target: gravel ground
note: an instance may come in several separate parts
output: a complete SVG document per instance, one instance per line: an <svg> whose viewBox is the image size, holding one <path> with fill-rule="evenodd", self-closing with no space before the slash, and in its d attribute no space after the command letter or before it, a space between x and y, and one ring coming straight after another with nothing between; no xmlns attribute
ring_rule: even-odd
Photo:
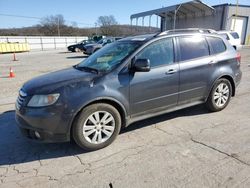
<svg viewBox="0 0 250 188"><path fill-rule="evenodd" d="M236 95L226 109L217 113L209 113L202 105L182 110L135 123L122 132L114 143L108 147L94 152L84 152L73 143L51 144L42 144L34 143L23 138L17 129L14 117L14 103L18 90L24 82L35 76L71 66L79 62L84 58L82 54L68 53L61 51L37 52L17 54L18 61L13 63L11 54L0 55L0 82L1 86L0 101L0 187L89 187L127 187L205 187L250 187L250 76L250 49L241 50L242 58L242 64L243 78ZM10 65L17 76L11 79L7 78Z"/></svg>

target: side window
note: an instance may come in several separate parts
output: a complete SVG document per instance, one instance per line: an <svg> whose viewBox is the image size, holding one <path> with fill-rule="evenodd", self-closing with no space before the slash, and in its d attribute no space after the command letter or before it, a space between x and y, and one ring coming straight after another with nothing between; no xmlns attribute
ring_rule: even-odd
<svg viewBox="0 0 250 188"><path fill-rule="evenodd" d="M151 67L155 67L163 65L170 64L174 62L174 53L173 42L172 38L165 38L152 43L145 47L136 57L138 59L149 59L150 61Z"/></svg>
<svg viewBox="0 0 250 188"><path fill-rule="evenodd" d="M204 37L196 36L186 36L182 37L179 37L180 58L181 61L184 61L201 57L210 55L209 54L209 50L208 45Z"/></svg>
<svg viewBox="0 0 250 188"><path fill-rule="evenodd" d="M207 39L210 45L211 49L211 54L216 54L221 53L225 51L226 51L226 47L222 39L215 37L207 37Z"/></svg>

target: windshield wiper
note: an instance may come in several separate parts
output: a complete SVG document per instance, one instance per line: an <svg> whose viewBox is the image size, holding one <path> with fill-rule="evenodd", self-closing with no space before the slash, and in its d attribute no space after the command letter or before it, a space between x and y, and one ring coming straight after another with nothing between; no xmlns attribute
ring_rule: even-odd
<svg viewBox="0 0 250 188"><path fill-rule="evenodd" d="M94 73L99 74L99 70L91 67L82 66L78 66L76 65L73 67L79 70L83 70L89 72L93 72Z"/></svg>

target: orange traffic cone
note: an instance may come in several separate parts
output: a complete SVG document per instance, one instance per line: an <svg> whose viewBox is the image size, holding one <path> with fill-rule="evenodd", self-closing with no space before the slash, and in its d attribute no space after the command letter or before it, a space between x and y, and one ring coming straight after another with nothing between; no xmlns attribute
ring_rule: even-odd
<svg viewBox="0 0 250 188"><path fill-rule="evenodd" d="M9 78L14 78L15 76L15 75L11 67L10 66Z"/></svg>
<svg viewBox="0 0 250 188"><path fill-rule="evenodd" d="M18 61L16 58L15 51L13 54L13 61Z"/></svg>

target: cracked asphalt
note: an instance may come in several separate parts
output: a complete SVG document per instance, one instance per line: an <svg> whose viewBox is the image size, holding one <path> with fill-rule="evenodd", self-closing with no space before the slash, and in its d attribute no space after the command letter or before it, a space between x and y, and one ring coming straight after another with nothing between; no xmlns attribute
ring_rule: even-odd
<svg viewBox="0 0 250 188"><path fill-rule="evenodd" d="M83 58L82 54L59 52L61 51L35 52L17 54L18 62L12 62L12 54L0 54L0 82L1 86L0 99L0 187L54 187L105 187L109 188L124 187L198 187L250 187L250 54L250 49L241 50L242 58L241 68L243 72L243 78L236 95L225 110L217 113L209 113L202 105L189 108L160 116L135 123L121 132L116 141L108 147L94 152L85 152L73 143L47 144L34 143L22 137L16 125L14 117L14 104L18 90L24 82L33 77L76 64ZM7 78L9 65L13 68L17 76L12 79Z"/></svg>

